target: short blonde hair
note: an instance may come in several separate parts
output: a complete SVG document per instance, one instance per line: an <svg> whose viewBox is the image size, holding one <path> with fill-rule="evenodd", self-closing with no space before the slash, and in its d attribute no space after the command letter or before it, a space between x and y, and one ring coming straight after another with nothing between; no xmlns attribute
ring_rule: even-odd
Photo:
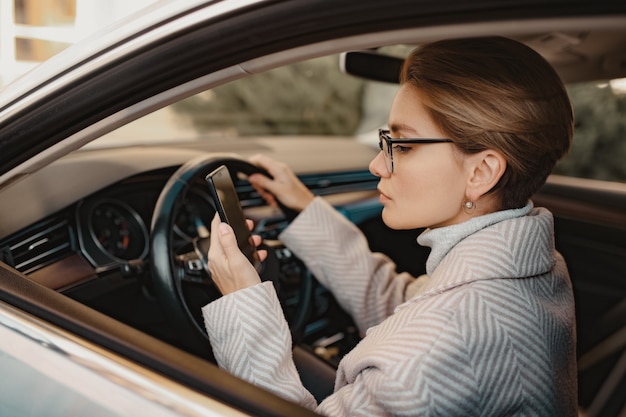
<svg viewBox="0 0 626 417"><path fill-rule="evenodd" d="M507 168L501 179L490 192L497 193L502 209L522 207L545 182L555 164L569 149L573 133L573 110L564 86L556 72L542 56L522 43L501 37L484 37L445 40L423 45L415 49L406 60L401 73L401 83L409 83L420 90L426 98L425 105L439 128L453 139L457 147L464 153L476 153L488 149L495 149L503 154L507 162Z"/></svg>

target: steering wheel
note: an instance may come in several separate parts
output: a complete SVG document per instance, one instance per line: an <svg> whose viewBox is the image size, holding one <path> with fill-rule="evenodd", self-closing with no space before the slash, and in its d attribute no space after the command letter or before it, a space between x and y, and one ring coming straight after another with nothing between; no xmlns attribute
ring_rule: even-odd
<svg viewBox="0 0 626 417"><path fill-rule="evenodd" d="M166 183L157 201L153 214L151 232L151 258L152 286L157 301L164 307L166 316L176 333L175 340L177 344L190 351L199 355L212 357L208 336L203 325L200 308L221 296L211 279L206 260L209 244L209 237L201 236L193 240L193 249L183 254L177 254L174 249L174 228L177 216L192 185L199 182L204 183L204 177L221 165L225 165L235 180L238 174L250 175L254 173L261 173L270 176L265 170L237 157L230 156L203 156L190 160L178 169ZM260 275L262 280L272 280L278 292L280 288L281 264L284 260L283 252L291 254L280 245L264 245L260 248L267 250L268 255ZM294 315L295 319L290 324L292 334L300 332L307 312L312 289L311 277L302 265L300 277L299 301ZM281 205L283 213L287 219L293 219L297 213ZM294 257L290 262L298 262ZM208 217L213 218L214 212Z"/></svg>

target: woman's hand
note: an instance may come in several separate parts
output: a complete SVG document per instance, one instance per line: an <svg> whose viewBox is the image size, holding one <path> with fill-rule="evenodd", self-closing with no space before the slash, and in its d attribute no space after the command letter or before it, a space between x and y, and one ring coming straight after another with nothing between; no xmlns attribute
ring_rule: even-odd
<svg viewBox="0 0 626 417"><path fill-rule="evenodd" d="M270 178L261 174L252 174L247 178L250 183L270 205L277 207L276 198L287 207L297 211L302 211L314 198L313 193L300 181L292 170L284 163L276 161L264 155L256 155L249 159L254 164L264 168L274 178Z"/></svg>
<svg viewBox="0 0 626 417"><path fill-rule="evenodd" d="M260 278L254 267L239 248L233 230L229 224L221 222L217 213L211 223L210 246L208 253L208 266L212 279L222 294L225 295L257 284L261 282ZM261 250L258 252L260 260L264 261L267 255L267 251ZM253 235L254 244L258 247L261 242L261 237L257 235ZM252 229L252 222L248 220L248 227Z"/></svg>

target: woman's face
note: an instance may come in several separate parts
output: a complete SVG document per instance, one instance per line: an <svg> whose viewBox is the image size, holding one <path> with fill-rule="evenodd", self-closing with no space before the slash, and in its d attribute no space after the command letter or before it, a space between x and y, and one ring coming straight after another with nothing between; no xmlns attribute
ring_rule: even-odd
<svg viewBox="0 0 626 417"><path fill-rule="evenodd" d="M370 164L370 171L380 178L378 189L380 193L380 201L384 207L382 215L386 225L394 229L409 229L425 227L439 227L458 223L467 219L461 207L464 201L467 172L462 155L457 151L453 143L435 143L431 144L393 144L394 173L390 173L382 151ZM390 112L389 129L391 138L446 138L445 134L436 126L423 104L421 92L410 84L404 84L395 97Z"/></svg>

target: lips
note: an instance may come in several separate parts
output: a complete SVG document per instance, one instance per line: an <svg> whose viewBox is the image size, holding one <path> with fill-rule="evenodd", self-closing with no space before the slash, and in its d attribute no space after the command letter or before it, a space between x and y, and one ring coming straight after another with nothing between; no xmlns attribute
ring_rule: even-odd
<svg viewBox="0 0 626 417"><path fill-rule="evenodd" d="M380 202L391 201L391 198L380 189L378 189L379 194L379 200Z"/></svg>

